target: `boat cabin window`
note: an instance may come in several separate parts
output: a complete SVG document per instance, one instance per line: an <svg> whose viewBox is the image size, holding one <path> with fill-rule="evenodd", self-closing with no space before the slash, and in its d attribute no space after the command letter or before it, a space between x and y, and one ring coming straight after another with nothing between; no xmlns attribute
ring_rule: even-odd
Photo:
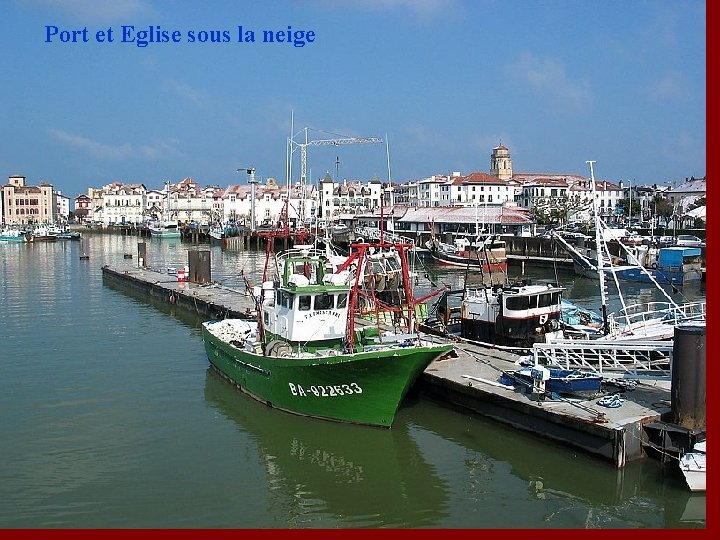
<svg viewBox="0 0 720 540"><path fill-rule="evenodd" d="M292 306L293 295L283 290L277 290L276 293L276 305L284 307L290 309Z"/></svg>
<svg viewBox="0 0 720 540"><path fill-rule="evenodd" d="M301 311L306 311L311 309L311 299L312 297L308 295L299 295L298 298L298 309Z"/></svg>
<svg viewBox="0 0 720 540"><path fill-rule="evenodd" d="M337 299L337 308L343 308L347 307L347 299L348 297L347 293L339 293Z"/></svg>
<svg viewBox="0 0 720 540"><path fill-rule="evenodd" d="M558 292L551 293L544 293L539 296L539 300L538 307L549 307L557 305L560 303L560 296Z"/></svg>
<svg viewBox="0 0 720 540"><path fill-rule="evenodd" d="M306 262L300 262L293 265L293 273L296 274L303 275L309 280L311 284L317 282L317 265Z"/></svg>
<svg viewBox="0 0 720 540"><path fill-rule="evenodd" d="M315 296L314 305L314 310L319 310L332 309L334 306L334 297L328 293L324 293L319 295Z"/></svg>
<svg viewBox="0 0 720 540"><path fill-rule="evenodd" d="M512 310L526 310L535 307L536 301L536 297L520 296L511 296L506 298L506 308ZM533 301L531 307L531 297Z"/></svg>

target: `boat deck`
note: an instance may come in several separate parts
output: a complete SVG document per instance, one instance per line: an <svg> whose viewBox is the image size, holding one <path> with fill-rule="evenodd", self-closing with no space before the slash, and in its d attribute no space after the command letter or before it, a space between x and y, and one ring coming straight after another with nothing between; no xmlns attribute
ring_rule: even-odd
<svg viewBox="0 0 720 540"><path fill-rule="evenodd" d="M634 389L623 392L624 403L619 408L607 408L597 404L598 398L581 400L562 399L538 401L531 398L531 394L519 392L500 384L498 380L503 370L516 370L520 356L511 352L459 341L455 347L456 357L435 361L425 371L416 385L420 395L464 410L483 415L524 430L533 435L558 441L610 461L619 467L646 456L642 446L648 442L642 425L661 420L670 410L670 381L641 380ZM215 283L205 285L184 281L164 271L138 267L131 262L114 267L102 266L103 279L148 299L170 304L201 316L211 318L233 317L255 319L253 298L245 292Z"/></svg>

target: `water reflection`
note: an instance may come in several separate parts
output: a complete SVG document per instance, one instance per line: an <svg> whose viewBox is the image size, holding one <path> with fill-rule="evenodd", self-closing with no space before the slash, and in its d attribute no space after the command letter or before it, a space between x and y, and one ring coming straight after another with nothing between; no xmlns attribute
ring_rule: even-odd
<svg viewBox="0 0 720 540"><path fill-rule="evenodd" d="M410 436L407 422L397 420L391 429L357 426L301 417L272 409L244 395L209 368L205 383L205 398L209 403L253 438L266 469L273 498L290 517L289 522L296 525L304 521L308 514L330 514L344 526L359 527L429 527L441 524L448 511L448 487L421 453L415 440Z"/></svg>
<svg viewBox="0 0 720 540"><path fill-rule="evenodd" d="M542 439L482 417L450 409L427 400L409 401L400 412L409 416L409 422L427 434L432 434L446 446L449 441L455 446L453 451L444 450L444 456L455 452L458 463L462 459L464 472L454 476L469 479L465 489L469 499L477 497L479 507L486 499L482 492L501 493L515 493L516 504L524 509L505 521L485 514L476 527L535 528L539 527L574 528L674 527L692 528L705 526L705 498L690 493L675 463L664 465L650 458L631 463L620 469L607 462ZM495 491L494 485L501 479L503 484L502 490ZM426 435L427 445L440 444ZM425 445L421 444L421 450L428 456ZM497 507L492 507L495 514L502 513Z"/></svg>

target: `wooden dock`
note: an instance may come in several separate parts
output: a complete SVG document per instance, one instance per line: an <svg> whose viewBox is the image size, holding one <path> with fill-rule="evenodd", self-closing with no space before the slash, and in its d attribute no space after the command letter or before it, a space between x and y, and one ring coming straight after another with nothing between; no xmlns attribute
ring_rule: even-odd
<svg viewBox="0 0 720 540"><path fill-rule="evenodd" d="M517 369L518 355L488 347L463 342L456 345L457 358L435 361L423 373L419 387L421 394L436 400L489 417L536 435L563 443L610 461L619 467L646 456L645 449L648 439L643 430L643 424L657 421L670 412L670 382L646 380L622 395L624 402L621 407L612 409L596 404L599 398L579 400L562 398L533 401L531 394L506 387L498 382L501 371Z"/></svg>
<svg viewBox="0 0 720 540"><path fill-rule="evenodd" d="M644 450L649 440L642 426L661 420L670 413L670 381L645 381L623 394L624 402L620 408L610 409L597 405L597 398L584 400L557 399L533 400L530 393L520 392L500 384L498 380L502 371L516 369L520 356L509 352L459 341L455 348L455 357L435 361L428 367L419 380L416 387L422 396L489 417L537 436L554 440L612 462L618 467L647 456ZM151 299L169 304L208 319L231 318L255 319L255 301L248 292L226 287L219 283L201 284L178 280L177 276L166 272L139 267L129 261L125 265L102 267L103 279Z"/></svg>
<svg viewBox="0 0 720 540"><path fill-rule="evenodd" d="M179 281L177 276L163 271L139 267L131 264L114 268L107 266L102 267L103 279L131 289L148 297L186 310L209 319L236 318L255 319L255 307L253 298L248 292L224 286L218 283L200 284L184 281Z"/></svg>

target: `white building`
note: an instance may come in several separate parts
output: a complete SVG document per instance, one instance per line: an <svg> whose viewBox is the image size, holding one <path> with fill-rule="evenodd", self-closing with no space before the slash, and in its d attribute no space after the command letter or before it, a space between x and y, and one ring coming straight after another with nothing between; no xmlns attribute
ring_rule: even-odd
<svg viewBox="0 0 720 540"><path fill-rule="evenodd" d="M370 211L380 208L383 197L383 185L381 181L373 179L364 184L360 181L352 181L336 182L328 174L319 182L317 218L329 219L342 214Z"/></svg>
<svg viewBox="0 0 720 540"><path fill-rule="evenodd" d="M139 225L143 224L145 220L146 198L146 187L142 184L123 184L119 182L115 182L102 188L102 222L106 225L119 225L130 224Z"/></svg>
<svg viewBox="0 0 720 540"><path fill-rule="evenodd" d="M152 220L156 221L161 220L164 212L166 212L167 206L167 196L165 191L161 189L152 189L147 191L145 204L146 210L146 220Z"/></svg>
<svg viewBox="0 0 720 540"><path fill-rule="evenodd" d="M69 217L70 211L70 200L68 196L63 195L61 191L55 191L54 194L56 210L55 220L62 223L67 223Z"/></svg>
<svg viewBox="0 0 720 540"><path fill-rule="evenodd" d="M453 179L445 186L441 186L441 198L443 202L455 206L496 205L514 205L516 196L520 188L517 181L509 179L502 179L492 174L476 172L466 176L456 176L457 173L453 173Z"/></svg>
<svg viewBox="0 0 720 540"><path fill-rule="evenodd" d="M165 219L174 220L185 223L196 222L203 224L209 224L212 219L213 199L215 188L211 187L201 188L192 178L186 178L176 184L172 185L166 183L165 193L168 198L166 202Z"/></svg>
<svg viewBox="0 0 720 540"><path fill-rule="evenodd" d="M237 184L228 186L218 199L215 193L215 210L220 213L223 222L233 221L251 228L253 208L255 215L255 227L276 224L288 220L291 225L296 225L316 214L316 190L311 186L307 186L304 194L301 185L296 185L288 187L279 185L274 178L268 178L264 185L257 183L255 187L255 197L253 206L253 187L249 184L241 185Z"/></svg>

